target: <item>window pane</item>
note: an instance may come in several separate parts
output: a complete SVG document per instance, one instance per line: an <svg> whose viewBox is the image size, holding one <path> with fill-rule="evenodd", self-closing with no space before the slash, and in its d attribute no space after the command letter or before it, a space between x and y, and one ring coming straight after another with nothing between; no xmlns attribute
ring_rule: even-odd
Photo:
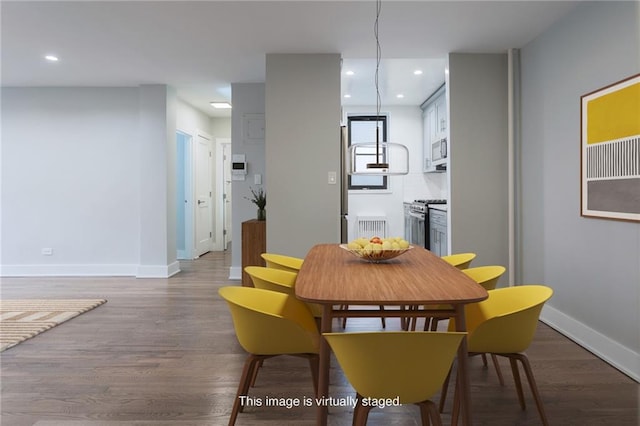
<svg viewBox="0 0 640 426"><path fill-rule="evenodd" d="M386 141L386 116L374 117L376 116L353 116L348 118L349 130L349 144L371 143L375 143L376 139L376 129L380 126L380 142ZM384 176L349 175L349 189L387 189L387 178ZM356 159L355 160L358 169L366 168L367 164L377 162L375 147L359 149ZM380 161L385 161L385 152L381 153Z"/></svg>

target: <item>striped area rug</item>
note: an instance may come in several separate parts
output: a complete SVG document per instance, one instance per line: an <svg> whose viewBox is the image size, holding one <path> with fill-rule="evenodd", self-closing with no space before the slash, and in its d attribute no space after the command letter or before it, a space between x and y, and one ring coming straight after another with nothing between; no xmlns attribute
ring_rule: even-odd
<svg viewBox="0 0 640 426"><path fill-rule="evenodd" d="M0 300L0 352L5 350L79 315L97 307L107 301L103 299L48 299L22 299L10 300Z"/></svg>

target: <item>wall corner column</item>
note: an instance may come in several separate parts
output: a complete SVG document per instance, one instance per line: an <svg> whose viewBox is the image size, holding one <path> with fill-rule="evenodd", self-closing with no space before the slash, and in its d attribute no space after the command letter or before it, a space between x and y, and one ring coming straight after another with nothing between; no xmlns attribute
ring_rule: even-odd
<svg viewBox="0 0 640 426"><path fill-rule="evenodd" d="M177 97L174 89L164 85L144 85L139 87L139 128L140 150L139 156L140 174L140 256L137 277L141 278L154 277L165 278L179 272L176 248L176 211L175 207L176 191L176 113Z"/></svg>

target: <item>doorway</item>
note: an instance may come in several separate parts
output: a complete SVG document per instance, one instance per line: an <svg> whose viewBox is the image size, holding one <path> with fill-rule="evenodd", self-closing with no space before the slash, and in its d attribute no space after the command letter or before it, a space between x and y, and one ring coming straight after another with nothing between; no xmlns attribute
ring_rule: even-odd
<svg viewBox="0 0 640 426"><path fill-rule="evenodd" d="M209 136L201 132L197 132L195 143L194 172L194 181L195 197L196 203L194 204L195 214L194 228L195 232L195 250L194 255L197 257L213 249L213 243L214 239L213 230L213 192L212 169L212 142Z"/></svg>
<svg viewBox="0 0 640 426"><path fill-rule="evenodd" d="M213 171L212 138L203 132L196 131L195 142L193 136L183 131L178 130L176 134L177 149L176 220L177 225L176 236L177 260L189 260L197 258L201 255L214 249L214 228Z"/></svg>
<svg viewBox="0 0 640 426"><path fill-rule="evenodd" d="M221 236L216 241L216 250L228 250L231 242L232 228L232 216L231 207L232 203L231 180L231 138L216 138L216 201L217 205L216 212L216 235Z"/></svg>
<svg viewBox="0 0 640 426"><path fill-rule="evenodd" d="M191 164L192 152L192 136L182 131L176 131L177 151L177 163L176 168L177 172L176 195L176 218L177 228L176 236L177 258L180 260L193 259L193 221L192 206L193 202L192 189L192 168Z"/></svg>

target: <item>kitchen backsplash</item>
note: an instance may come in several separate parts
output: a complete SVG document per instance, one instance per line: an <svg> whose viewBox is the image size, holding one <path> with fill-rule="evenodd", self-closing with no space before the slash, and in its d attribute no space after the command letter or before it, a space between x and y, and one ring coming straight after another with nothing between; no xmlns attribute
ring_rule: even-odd
<svg viewBox="0 0 640 426"><path fill-rule="evenodd" d="M448 199L448 190L447 173L410 173L404 176L404 194L403 199L406 201L411 201L417 199Z"/></svg>

